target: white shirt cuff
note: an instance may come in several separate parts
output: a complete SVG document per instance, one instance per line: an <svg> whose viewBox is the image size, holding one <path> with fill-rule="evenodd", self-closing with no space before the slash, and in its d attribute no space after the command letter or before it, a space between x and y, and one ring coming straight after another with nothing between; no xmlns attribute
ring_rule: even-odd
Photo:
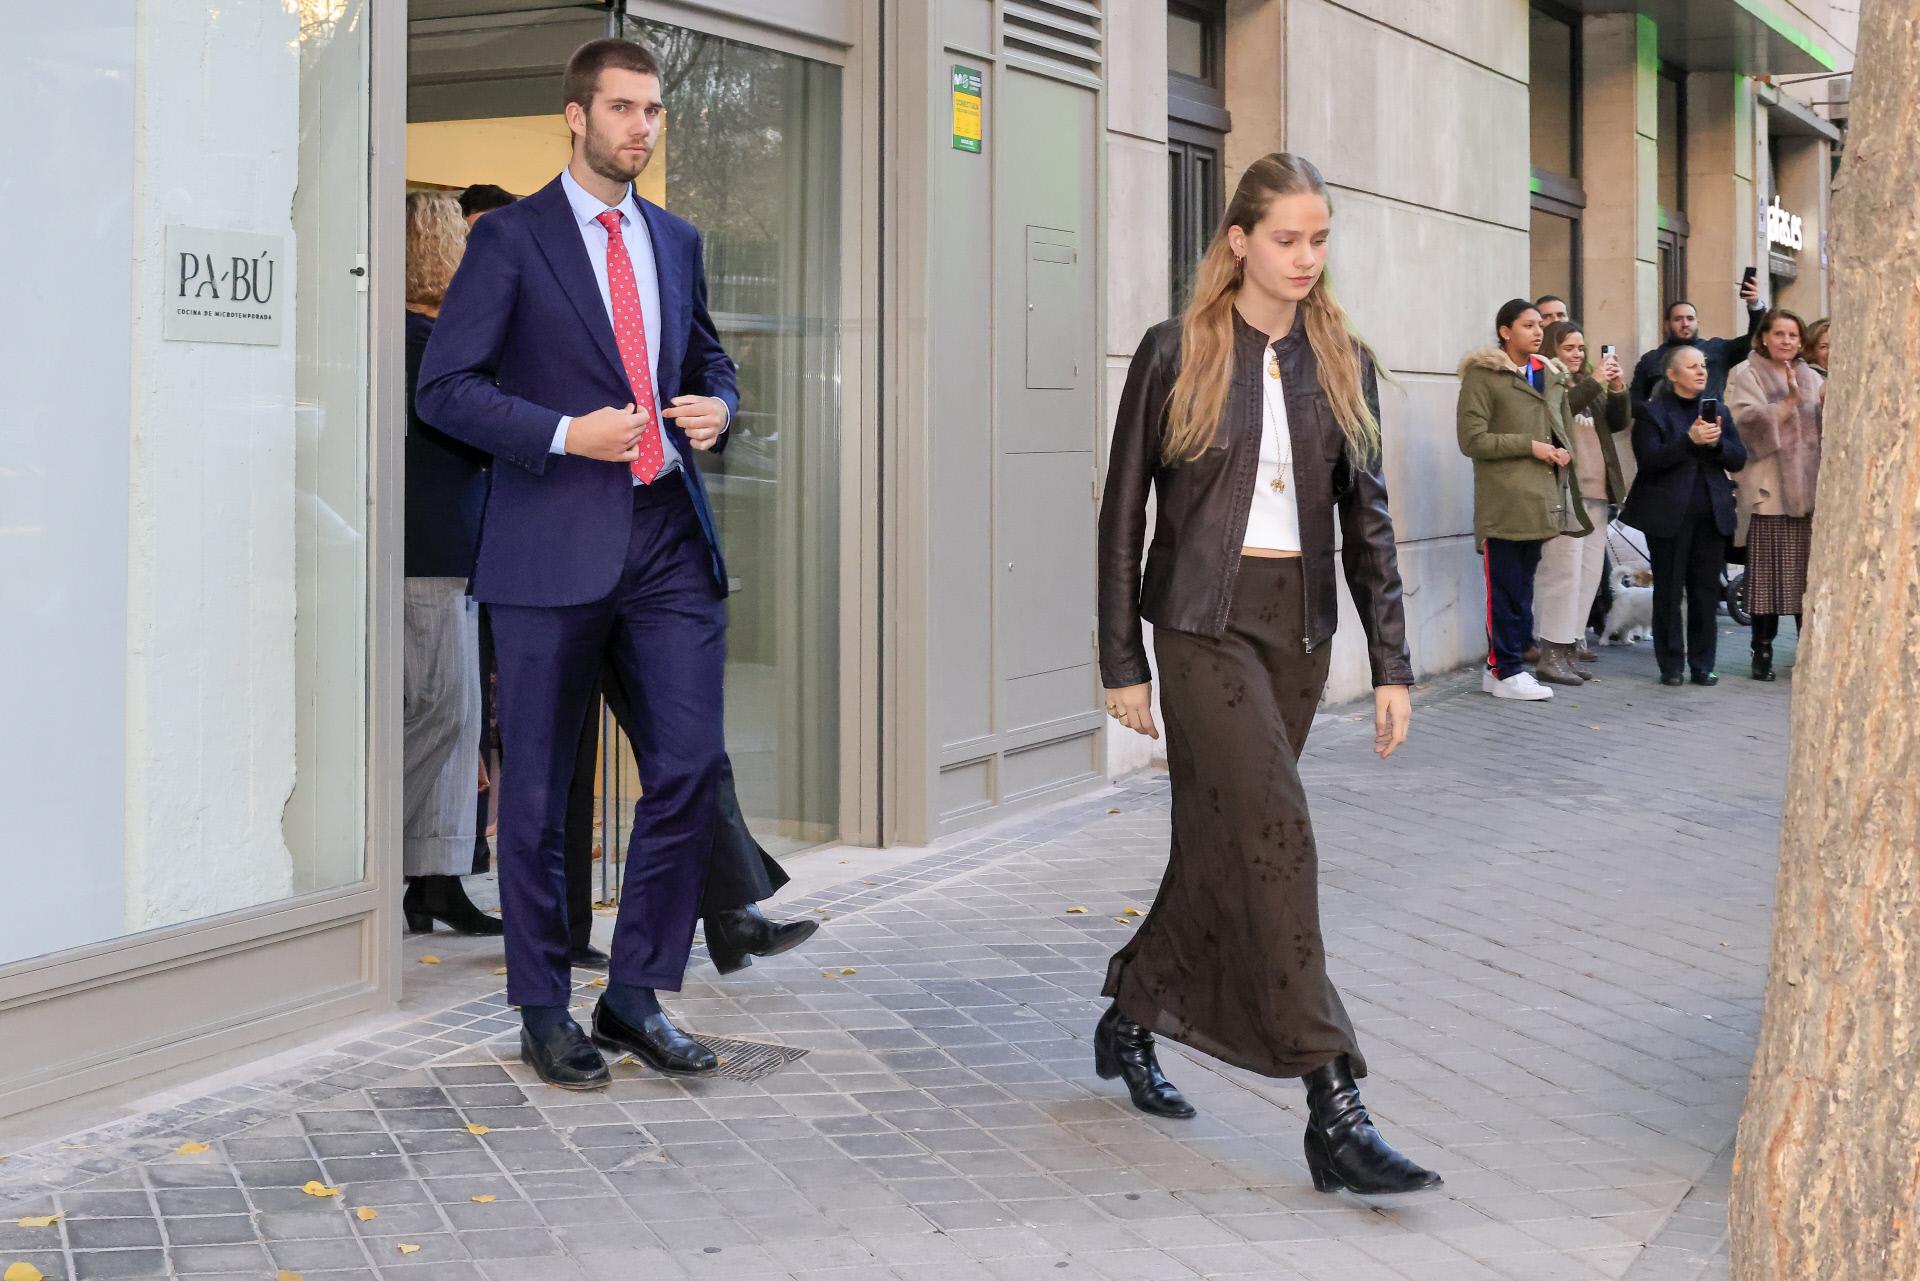
<svg viewBox="0 0 1920 1281"><path fill-rule="evenodd" d="M565 454L568 429L573 420L573 416L562 416L559 420L557 427L551 442L549 452L553 454Z"/></svg>

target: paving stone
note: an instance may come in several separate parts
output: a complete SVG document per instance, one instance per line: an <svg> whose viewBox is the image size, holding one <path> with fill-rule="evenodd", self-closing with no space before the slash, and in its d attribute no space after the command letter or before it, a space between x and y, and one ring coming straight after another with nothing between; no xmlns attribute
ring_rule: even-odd
<svg viewBox="0 0 1920 1281"><path fill-rule="evenodd" d="M307 1070L271 1077L20 1156L0 1170L0 1201L12 1216L53 1188L84 1268L164 1268L145 1188L166 1218L176 1273L207 1277L261 1243L347 1277L378 1275L424 1281L766 1275L838 1281L1222 1276L1463 1281L1724 1276L1726 1173L1761 1002L1790 680L1671 697L1653 688L1645 648L1602 654L1602 683L1526 708L1482 698L1471 675L1420 688L1415 735L1391 763L1374 761L1364 709L1335 709L1317 723L1301 768L1314 809L1329 960L1374 1066L1364 1096L1390 1140L1447 1175L1447 1187L1381 1208L1313 1192L1301 1164L1299 1084L1269 1081L1163 1042L1163 1062L1202 1112L1192 1123L1145 1119L1092 1073L1087 1048L1108 953L1129 934L1119 909L1150 906L1167 851L1167 782L1152 775L943 843L895 871L779 906L832 920L808 947L723 980L696 963L672 1007L689 1028L806 1048L809 1057L755 1082L669 1080L623 1062L609 1091L582 1097L544 1088L517 1059L516 1028L486 961L447 1010L316 1055ZM1488 778L1535 776L1551 760L1553 786L1487 794ZM212 1153L184 1162L170 1151L181 1134L223 1139ZM341 1185L343 1197L318 1204L299 1189L315 1176ZM468 943L441 937L451 979ZM0 1252L21 1231L0 1220Z"/></svg>

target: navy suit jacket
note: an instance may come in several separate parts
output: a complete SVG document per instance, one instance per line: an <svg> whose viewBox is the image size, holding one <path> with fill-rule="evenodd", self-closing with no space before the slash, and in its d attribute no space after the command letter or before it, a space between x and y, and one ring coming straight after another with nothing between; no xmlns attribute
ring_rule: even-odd
<svg viewBox="0 0 1920 1281"><path fill-rule="evenodd" d="M1723 536L1732 537L1736 526L1735 488L1727 473L1743 469L1748 457L1732 415L1722 404L1718 411L1722 436L1715 446L1694 445L1687 434L1699 410L1699 399L1681 400L1665 387L1636 412L1632 440L1637 466L1636 476L1620 514L1620 520L1655 537L1675 537L1688 520L1692 497L1704 481L1716 525Z"/></svg>
<svg viewBox="0 0 1920 1281"><path fill-rule="evenodd" d="M552 607L596 602L614 591L623 568L632 521L632 478L627 465L549 452L559 419L634 401L573 211L557 178L536 194L477 220L421 362L416 401L421 419L496 458L470 590L484 603ZM701 240L694 226L643 200L637 201L654 245L661 297L662 333L647 336L658 352L656 390L662 406L683 393L718 397L734 415L739 402L734 366L722 347L708 311ZM691 445L678 427L661 420L680 454L718 593L726 593L727 576L709 503Z"/></svg>

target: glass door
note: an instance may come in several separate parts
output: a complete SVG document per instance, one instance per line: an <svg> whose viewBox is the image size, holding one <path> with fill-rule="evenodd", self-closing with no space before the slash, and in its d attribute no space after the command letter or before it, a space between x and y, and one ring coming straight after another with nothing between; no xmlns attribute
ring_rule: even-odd
<svg viewBox="0 0 1920 1281"><path fill-rule="evenodd" d="M703 235L710 307L722 340L738 367L742 406L722 452L700 456L731 574L726 731L745 817L758 839L775 854L832 839L838 834L840 787L840 287L841 71L833 65L663 23L629 18L626 35L650 47L662 64L667 115L662 144L640 185L643 194L695 225Z"/></svg>

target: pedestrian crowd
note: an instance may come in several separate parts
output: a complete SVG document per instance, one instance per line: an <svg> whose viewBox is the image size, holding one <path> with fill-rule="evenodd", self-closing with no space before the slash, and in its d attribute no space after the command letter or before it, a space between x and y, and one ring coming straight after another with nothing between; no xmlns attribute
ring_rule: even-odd
<svg viewBox="0 0 1920 1281"><path fill-rule="evenodd" d="M1603 344L1596 364L1587 336L1560 297L1514 298L1494 316L1494 342L1462 360L1456 421L1459 449L1473 462L1476 542L1483 560L1488 648L1481 688L1498 699L1550 700L1554 685L1576 687L1594 679L1591 633L1605 637L1615 595L1646 596L1658 678L1663 686L1715 686L1720 604L1727 595L1730 561L1745 566L1739 581L1751 620L1752 679L1776 680L1773 648L1782 616L1802 617L1825 399L1828 321L1808 324L1792 311L1764 306L1751 270L1739 290L1751 318L1748 333L1735 338L1701 338L1695 306L1679 300L1666 309L1664 342L1638 357L1630 382L1613 344ZM1651 588L1611 566L1609 532L1618 524L1643 536L1644 548L1622 533L1620 547L1644 554Z"/></svg>

